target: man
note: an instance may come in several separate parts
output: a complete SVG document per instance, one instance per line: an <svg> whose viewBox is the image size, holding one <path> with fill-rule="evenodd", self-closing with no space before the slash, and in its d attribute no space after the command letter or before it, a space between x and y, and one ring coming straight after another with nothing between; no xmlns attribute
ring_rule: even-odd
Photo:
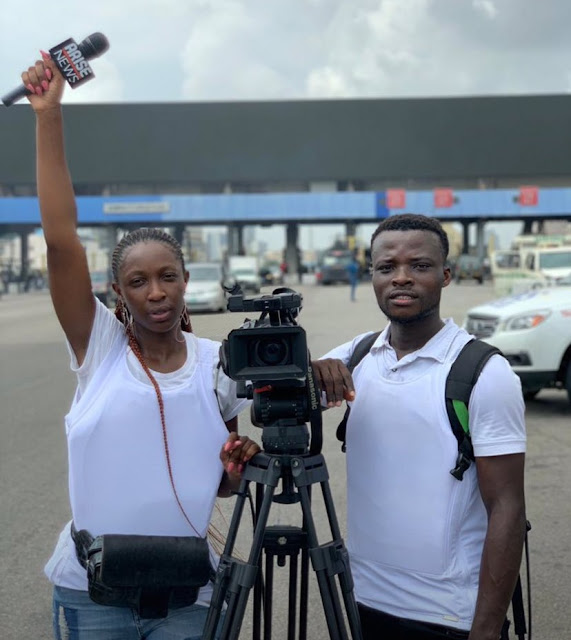
<svg viewBox="0 0 571 640"><path fill-rule="evenodd" d="M441 292L452 280L446 262L449 241L439 222L427 217L407 214L387 218L372 236L372 282L379 307L390 322L351 376L345 366L361 336L335 349L313 364L329 406L340 405L343 398L353 402L347 429L347 482L348 549L365 640L426 640L438 638L466 638L470 640L498 640L518 574L525 532L524 471L525 434L524 409L520 383L504 358L495 354L486 364L474 388L469 405L470 427L476 460L459 483L448 471L455 466L458 448L445 408L444 386L451 365L470 336L450 319L440 319Z"/></svg>
<svg viewBox="0 0 571 640"><path fill-rule="evenodd" d="M361 268L356 256L353 255L350 262L346 268L349 277L350 291L350 300L354 302L356 301L356 289L358 284Z"/></svg>

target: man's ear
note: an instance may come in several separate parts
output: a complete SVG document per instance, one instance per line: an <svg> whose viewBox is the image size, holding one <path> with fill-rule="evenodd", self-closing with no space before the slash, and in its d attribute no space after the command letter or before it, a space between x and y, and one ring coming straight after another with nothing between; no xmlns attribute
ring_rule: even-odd
<svg viewBox="0 0 571 640"><path fill-rule="evenodd" d="M446 266L445 266L443 272L444 270L444 274L443 287L445 287L449 285L452 279L451 275L451 271L450 267Z"/></svg>

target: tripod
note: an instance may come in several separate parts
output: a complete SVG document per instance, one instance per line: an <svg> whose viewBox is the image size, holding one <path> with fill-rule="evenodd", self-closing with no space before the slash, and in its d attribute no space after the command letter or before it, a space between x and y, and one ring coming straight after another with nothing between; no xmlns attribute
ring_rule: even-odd
<svg viewBox="0 0 571 640"><path fill-rule="evenodd" d="M228 604L220 636L224 640L238 639L250 591L254 586L254 639L260 638L260 620L262 593L260 570L262 549L266 552L266 573L264 619L264 638L270 639L271 630L273 561L276 557L279 564L284 564L286 555L290 557L288 640L293 640L295 632L298 557L301 551L299 638L305 640L307 628L307 605L309 558L315 571L329 633L331 640L362 639L359 616L354 596L347 551L342 540L330 490L326 465L321 453L313 454L308 452L269 454L264 451L253 457L245 467L225 546L216 574L213 595L203 635L204 640L213 640L225 599ZM250 482L257 483L257 507L252 546L246 562L231 558ZM332 538L331 542L320 545L311 511L311 487L314 483L321 486ZM302 527L266 526L272 502L300 503L303 517ZM288 441L299 443L305 436L301 425L272 428L288 435ZM347 633L339 592L335 580L337 575L351 634ZM280 480L282 481L283 493L274 495Z"/></svg>

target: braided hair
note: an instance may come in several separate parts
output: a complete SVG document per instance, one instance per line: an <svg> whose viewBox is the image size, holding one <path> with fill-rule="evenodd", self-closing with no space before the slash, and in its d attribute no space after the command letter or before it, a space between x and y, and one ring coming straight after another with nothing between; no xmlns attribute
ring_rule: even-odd
<svg viewBox="0 0 571 640"><path fill-rule="evenodd" d="M127 253L132 247L140 243L148 243L157 242L162 244L169 249L180 263L183 273L186 271L182 249L178 241L171 235L159 229L155 228L143 227L127 234L122 238L113 251L111 264L114 281L119 283L119 273ZM116 317L125 325L126 331L128 327L124 310L124 303L118 302L115 312ZM181 317L181 330L192 333L192 329L188 313L184 313Z"/></svg>

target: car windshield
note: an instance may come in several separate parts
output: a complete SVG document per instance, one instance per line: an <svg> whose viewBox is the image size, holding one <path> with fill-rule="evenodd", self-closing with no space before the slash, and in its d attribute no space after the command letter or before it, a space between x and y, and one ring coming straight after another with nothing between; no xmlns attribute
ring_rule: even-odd
<svg viewBox="0 0 571 640"><path fill-rule="evenodd" d="M560 252L541 253L539 259L540 269L558 268L571 268L571 251L564 251Z"/></svg>
<svg viewBox="0 0 571 640"><path fill-rule="evenodd" d="M323 266L347 266L351 261L351 257L329 256L325 256L322 261Z"/></svg>
<svg viewBox="0 0 571 640"><path fill-rule="evenodd" d="M204 266L192 266L192 265L188 267L190 277L190 281L202 282L209 281L221 281L221 276L220 271L216 267Z"/></svg>
<svg viewBox="0 0 571 640"><path fill-rule="evenodd" d="M235 269L234 271L233 269L233 274L237 276L246 275L251 275L255 272L251 269Z"/></svg>

